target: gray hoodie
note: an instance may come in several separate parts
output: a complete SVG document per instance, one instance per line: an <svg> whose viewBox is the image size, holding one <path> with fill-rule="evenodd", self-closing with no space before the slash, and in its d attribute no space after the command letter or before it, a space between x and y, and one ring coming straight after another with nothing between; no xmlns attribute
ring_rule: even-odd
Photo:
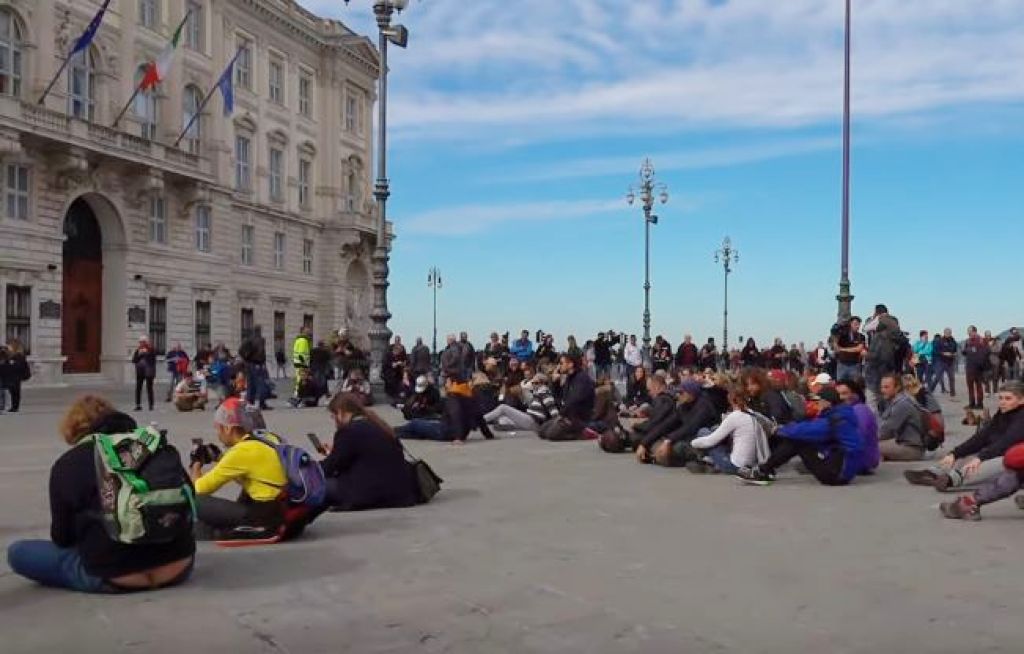
<svg viewBox="0 0 1024 654"><path fill-rule="evenodd" d="M892 401L887 403L882 412L879 428L879 440L895 439L897 443L923 447L922 422L920 407L912 397L902 391Z"/></svg>

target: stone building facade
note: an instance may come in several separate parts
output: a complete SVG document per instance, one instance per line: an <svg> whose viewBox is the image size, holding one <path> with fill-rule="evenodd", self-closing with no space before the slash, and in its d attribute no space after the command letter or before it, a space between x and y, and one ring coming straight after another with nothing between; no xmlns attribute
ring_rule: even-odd
<svg viewBox="0 0 1024 654"><path fill-rule="evenodd" d="M258 324L269 346L286 348L303 323L311 325L318 339L344 326L357 338L368 330L372 294L370 257L375 243L375 208L371 197L372 118L379 58L371 42L336 21L319 18L289 0L114 0L89 50L71 61L42 106L36 102L100 4L100 0L2 0L0 14L0 335L19 338L30 352L36 382L123 381L133 376L128 358L141 334L148 334L160 351L180 341L188 352L223 341L232 350ZM151 93L140 95L117 126L111 125L136 86L143 64L157 56L188 10L189 15L170 75ZM200 104L236 53L233 114L225 116L219 92L200 112ZM199 119L176 147L174 142L195 113Z"/></svg>

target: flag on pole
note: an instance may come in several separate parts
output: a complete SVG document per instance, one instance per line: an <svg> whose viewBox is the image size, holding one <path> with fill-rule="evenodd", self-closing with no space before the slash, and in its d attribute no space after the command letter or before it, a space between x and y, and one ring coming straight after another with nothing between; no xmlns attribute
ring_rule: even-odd
<svg viewBox="0 0 1024 654"><path fill-rule="evenodd" d="M71 53L71 57L87 49L92 42L104 17L111 0L105 0L97 13L93 18L82 35L77 39Z"/></svg>
<svg viewBox="0 0 1024 654"><path fill-rule="evenodd" d="M149 62L139 88L143 92L149 91L166 78L173 62L175 53L180 42L185 25L189 17L189 11L181 22L171 37L170 40L156 60Z"/></svg>
<svg viewBox="0 0 1024 654"><path fill-rule="evenodd" d="M242 50L239 50L228 65L216 85L219 89L223 97L224 107L224 115L229 116L233 113L234 101L233 83L234 71L234 66Z"/></svg>

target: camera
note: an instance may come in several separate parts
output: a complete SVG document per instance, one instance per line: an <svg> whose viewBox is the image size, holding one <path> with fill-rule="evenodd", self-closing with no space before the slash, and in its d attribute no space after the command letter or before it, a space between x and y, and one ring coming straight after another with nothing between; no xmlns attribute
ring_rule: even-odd
<svg viewBox="0 0 1024 654"><path fill-rule="evenodd" d="M208 465L217 461L221 455L221 449L212 443L208 444L198 437L192 440L192 447L190 451L190 464L198 463L201 465Z"/></svg>

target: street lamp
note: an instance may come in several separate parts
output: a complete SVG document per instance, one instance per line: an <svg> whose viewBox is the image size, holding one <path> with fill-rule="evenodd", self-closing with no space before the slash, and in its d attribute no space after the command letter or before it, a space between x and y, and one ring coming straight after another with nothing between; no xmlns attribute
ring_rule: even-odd
<svg viewBox="0 0 1024 654"><path fill-rule="evenodd" d="M389 42L404 49L408 42L409 31L403 26L391 22L393 14L404 10L408 5L408 0L374 0L373 9L379 30L379 43L380 63L378 85L378 126L377 177L374 189L374 195L378 204L378 221L376 227L376 243L372 258L373 279L372 283L374 295L370 316L372 324L369 334L371 345L371 362L370 379L376 390L383 386L382 372L385 356L392 334L386 323L391 317L387 304L389 249L387 226L386 203L390 194L386 163L387 78L388 74L387 46Z"/></svg>
<svg viewBox="0 0 1024 654"><path fill-rule="evenodd" d="M728 362L728 283L729 275L732 271L732 265L738 262L739 256L739 252L733 248L730 237L726 236L723 241L721 248L714 253L714 262L723 264L724 272L724 299L723 322L723 355Z"/></svg>
<svg viewBox="0 0 1024 654"><path fill-rule="evenodd" d="M663 205L668 202L668 193L667 186L655 181L655 170L650 159L646 157L639 172L639 182L637 186L629 188L626 198L627 202L631 206L639 199L643 211L645 223L645 273L644 296L643 333L643 351L644 357L647 361L651 361L650 312L650 226L658 223L658 217L652 213L656 199Z"/></svg>
<svg viewBox="0 0 1024 654"><path fill-rule="evenodd" d="M436 267L432 267L428 273L428 288L433 289L433 332L432 351L434 360L436 361L437 355L437 292L442 286L442 280L440 270Z"/></svg>
<svg viewBox="0 0 1024 654"><path fill-rule="evenodd" d="M850 97L851 75L851 0L845 0L845 47L844 70L843 161L842 181L841 276L837 298L838 306L838 316L840 323L848 320L852 314L852 302L854 297L851 293L849 274L850 189L850 157L851 139L850 135L851 107Z"/></svg>

